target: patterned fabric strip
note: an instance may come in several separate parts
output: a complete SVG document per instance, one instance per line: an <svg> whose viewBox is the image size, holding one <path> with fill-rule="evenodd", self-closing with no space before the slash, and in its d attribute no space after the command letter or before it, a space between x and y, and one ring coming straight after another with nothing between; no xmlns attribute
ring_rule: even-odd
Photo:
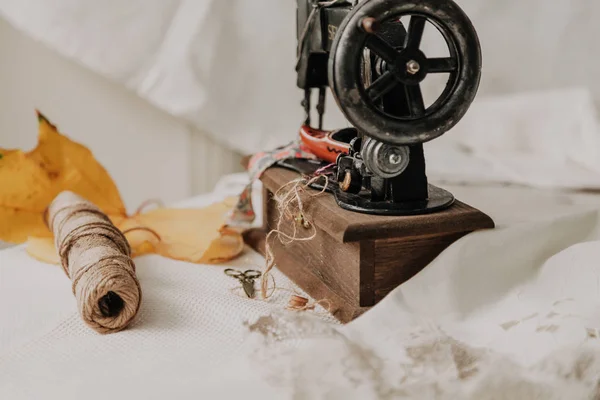
<svg viewBox="0 0 600 400"><path fill-rule="evenodd" d="M279 161L290 158L317 159L317 157L299 140L270 151L257 153L253 155L249 162L248 170L250 181L241 194L235 207L229 217L228 224L231 226L244 226L252 224L256 217L252 202L252 191L253 185L262 175L267 169L271 167Z"/></svg>

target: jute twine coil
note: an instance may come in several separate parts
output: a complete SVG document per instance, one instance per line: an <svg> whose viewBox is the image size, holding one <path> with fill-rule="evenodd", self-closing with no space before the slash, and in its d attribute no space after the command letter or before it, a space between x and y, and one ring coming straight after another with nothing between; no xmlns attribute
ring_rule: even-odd
<svg viewBox="0 0 600 400"><path fill-rule="evenodd" d="M97 332L104 334L120 331L129 325L139 311L142 295L140 285L135 273L135 265L131 258L131 249L125 237L95 205L73 193L67 191L59 194L48 208L46 221L55 238L55 244L63 269L72 282L72 289L76 299L80 315L85 323Z"/></svg>

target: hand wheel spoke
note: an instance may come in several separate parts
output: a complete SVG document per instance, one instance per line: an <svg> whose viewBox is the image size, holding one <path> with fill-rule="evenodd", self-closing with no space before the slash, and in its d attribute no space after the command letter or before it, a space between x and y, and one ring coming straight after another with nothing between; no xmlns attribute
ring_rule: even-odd
<svg viewBox="0 0 600 400"><path fill-rule="evenodd" d="M405 47L411 49L419 49L422 39L426 22L426 18L418 16L412 16L410 20L409 26L406 39L406 43Z"/></svg>
<svg viewBox="0 0 600 400"><path fill-rule="evenodd" d="M425 114L425 106L421 90L420 85L406 85L405 88L407 103L411 113L411 116L415 117L419 117Z"/></svg>
<svg viewBox="0 0 600 400"><path fill-rule="evenodd" d="M431 58L427 60L428 70L429 73L447 73L456 71L458 67L457 59L450 57L447 58Z"/></svg>
<svg viewBox="0 0 600 400"><path fill-rule="evenodd" d="M387 71L373 82L367 89L367 94L374 102L397 86L399 82L397 81L392 72Z"/></svg>
<svg viewBox="0 0 600 400"><path fill-rule="evenodd" d="M370 35L366 42L366 46L377 55L390 64L394 63L399 53L389 44L378 36L376 35Z"/></svg>

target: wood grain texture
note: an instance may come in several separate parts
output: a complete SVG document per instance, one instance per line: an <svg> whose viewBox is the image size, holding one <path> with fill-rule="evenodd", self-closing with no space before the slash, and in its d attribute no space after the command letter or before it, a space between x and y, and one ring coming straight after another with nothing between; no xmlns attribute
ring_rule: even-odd
<svg viewBox="0 0 600 400"><path fill-rule="evenodd" d="M485 214L459 201L445 211L428 215L395 217L366 215L345 210L339 207L331 194L325 193L318 196L302 195L306 213L314 224L317 234L315 238L309 241L282 244L277 239L271 242L277 268L287 276L315 300L327 299L332 304L331 313L342 322L349 322L375 305L393 290L423 269L444 250L454 242L472 231L493 228L495 223ZM271 168L264 173L261 179L263 183L264 229L248 231L244 235L247 243L264 255L265 234L277 225L278 217L273 195L281 187L300 176L295 172L280 168ZM295 222L290 218L282 226L284 232L290 232ZM306 232L301 236L309 236L312 232Z"/></svg>
<svg viewBox="0 0 600 400"><path fill-rule="evenodd" d="M375 243L374 296L376 302L380 301L398 286L410 279L428 265L445 249L469 232L460 232L426 236L408 237L380 240Z"/></svg>
<svg viewBox="0 0 600 400"><path fill-rule="evenodd" d="M266 237L267 233L266 229L262 228L253 228L247 230L243 232L243 237L245 245L246 244L251 248L256 251L263 256L266 256L265 249Z"/></svg>
<svg viewBox="0 0 600 400"><path fill-rule="evenodd" d="M368 240L360 242L360 270L359 274L360 278L360 294L359 303L361 307L369 307L376 304L375 290L376 288L375 276L376 270L376 242Z"/></svg>
<svg viewBox="0 0 600 400"><path fill-rule="evenodd" d="M406 216L401 217L368 215L345 210L338 206L332 195L319 197L319 206L314 208L313 218L318 226L341 242L350 242L363 240L384 239L395 237L411 236L416 234L420 236L425 235L437 234L441 232L448 233L470 231L485 228L494 228L494 223L490 217L459 201L446 210L428 215ZM271 191L275 192L283 185L299 176L296 172L280 168L270 168L263 176L262 181Z"/></svg>
<svg viewBox="0 0 600 400"><path fill-rule="evenodd" d="M343 246L334 238L317 226L315 238L309 241L295 241L291 243L282 243L274 234L269 242L274 255L277 268L290 277L301 270L303 274L311 274L324 284L328 289L349 304L358 305L360 290L360 243L350 243ZM277 226L279 215L273 200L269 197L268 216L266 227L270 230ZM284 219L279 229L288 235L292 235L294 219ZM309 237L313 231L297 225L299 232L298 237ZM306 204L309 215L312 208L310 204Z"/></svg>
<svg viewBox="0 0 600 400"><path fill-rule="evenodd" d="M335 199L330 195L318 196L318 206L314 207L314 201L310 201L313 205L312 210L311 217L317 226L339 241L343 242L345 230L347 226L347 220L350 216L340 218L340 211L344 211L335 203ZM261 180L266 188L274 194L284 185L293 180L301 176L295 172L286 169L278 168L271 168L262 175Z"/></svg>

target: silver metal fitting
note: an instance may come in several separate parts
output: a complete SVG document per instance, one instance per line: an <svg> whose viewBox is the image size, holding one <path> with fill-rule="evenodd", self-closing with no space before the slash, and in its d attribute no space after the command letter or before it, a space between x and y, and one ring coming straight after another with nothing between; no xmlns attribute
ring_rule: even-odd
<svg viewBox="0 0 600 400"><path fill-rule="evenodd" d="M408 166L410 159L410 152L408 147L391 145L386 144L371 138L365 138L361 151L361 155L366 167L373 175L388 179L400 175Z"/></svg>

